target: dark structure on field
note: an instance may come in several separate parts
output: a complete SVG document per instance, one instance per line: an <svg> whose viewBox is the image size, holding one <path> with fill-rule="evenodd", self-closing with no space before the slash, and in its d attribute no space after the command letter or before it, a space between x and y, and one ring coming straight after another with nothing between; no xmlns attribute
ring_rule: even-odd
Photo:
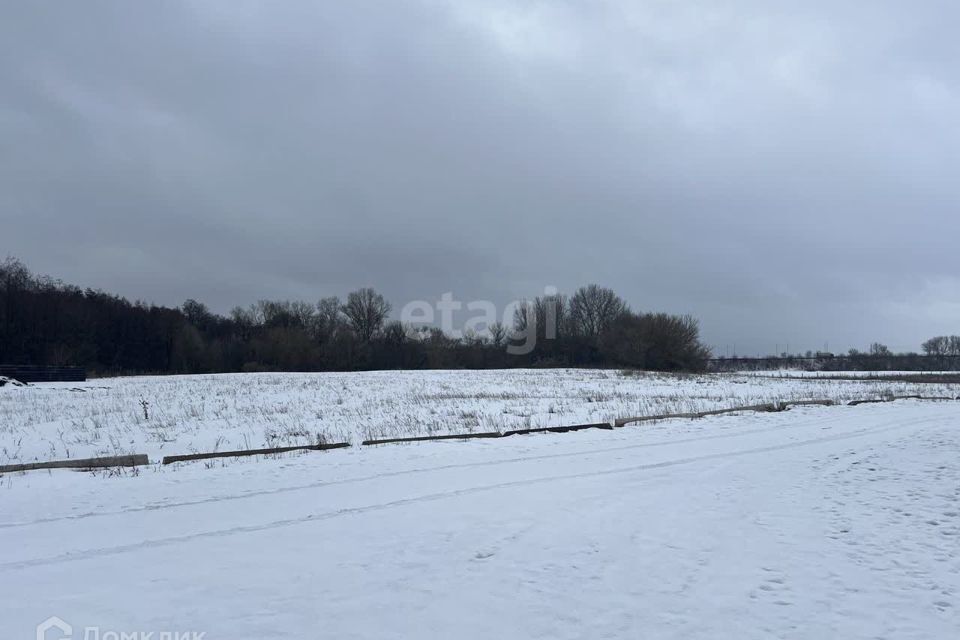
<svg viewBox="0 0 960 640"><path fill-rule="evenodd" d="M86 369L82 367L54 367L27 365L0 365L0 376L11 378L24 382L82 382L86 380Z"/></svg>

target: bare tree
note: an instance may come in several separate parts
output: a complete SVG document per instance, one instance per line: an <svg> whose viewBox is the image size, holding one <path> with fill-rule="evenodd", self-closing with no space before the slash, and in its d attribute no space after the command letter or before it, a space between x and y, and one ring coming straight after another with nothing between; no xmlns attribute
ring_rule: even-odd
<svg viewBox="0 0 960 640"><path fill-rule="evenodd" d="M335 335L343 324L341 313L341 301L337 296L332 296L321 299L317 305L317 335L321 342L325 342Z"/></svg>
<svg viewBox="0 0 960 640"><path fill-rule="evenodd" d="M8 255L0 264L0 289L4 290L13 291L19 289L26 289L34 279L25 265L21 261Z"/></svg>
<svg viewBox="0 0 960 640"><path fill-rule="evenodd" d="M292 316L294 324L306 329L313 331L317 319L316 314L316 308L312 304L301 301L295 301L290 303L287 309L289 314Z"/></svg>
<svg viewBox="0 0 960 640"><path fill-rule="evenodd" d="M253 330L257 323L252 311L236 305L230 312L230 316L240 335L243 340L249 340L253 333Z"/></svg>
<svg viewBox="0 0 960 640"><path fill-rule="evenodd" d="M523 300L515 307L513 315L513 332L520 334L524 334L531 325L535 326L535 316L534 305L527 300Z"/></svg>
<svg viewBox="0 0 960 640"><path fill-rule="evenodd" d="M578 289L570 300L570 319L573 331L580 335L595 338L608 329L628 308L625 302L610 289L593 284Z"/></svg>
<svg viewBox="0 0 960 640"><path fill-rule="evenodd" d="M391 310L391 305L385 300L383 296L371 288L364 288L349 294L346 303L341 307L341 311L346 317L351 327L361 340L368 342L381 332L385 321Z"/></svg>
<svg viewBox="0 0 960 640"><path fill-rule="evenodd" d="M569 310L566 296L562 294L555 294L534 298L534 311L536 315L537 336L548 340L563 337L568 333L569 319Z"/></svg>
<svg viewBox="0 0 960 640"><path fill-rule="evenodd" d="M385 343L394 346L402 345L407 339L407 330L400 321L394 321L388 324L387 324L383 331Z"/></svg>
<svg viewBox="0 0 960 640"><path fill-rule="evenodd" d="M555 294L535 298L532 302L524 300L514 310L513 327L514 333L521 334L535 332L536 337L550 339L559 337L565 334L569 321L569 313L565 295Z"/></svg>
<svg viewBox="0 0 960 640"><path fill-rule="evenodd" d="M954 335L949 336L941 336L935 337L923 343L922 348L927 355L938 356L960 356L960 336Z"/></svg>
<svg viewBox="0 0 960 640"><path fill-rule="evenodd" d="M950 339L946 336L939 336L930 339L923 343L922 348L927 355L938 356L948 355L950 348Z"/></svg>
<svg viewBox="0 0 960 640"><path fill-rule="evenodd" d="M207 328L212 322L214 317L206 305L193 299L188 299L182 305L181 310L191 324L201 329Z"/></svg>
<svg viewBox="0 0 960 640"><path fill-rule="evenodd" d="M488 327L491 343L496 347L502 346L506 337L507 333L506 329L503 324L499 322L495 322Z"/></svg>
<svg viewBox="0 0 960 640"><path fill-rule="evenodd" d="M674 316L663 313L639 314L625 311L601 338L601 347L611 359L631 366L656 370L675 371L688 370L695 371L704 369L710 356L710 350L700 342L698 322L692 316Z"/></svg>
<svg viewBox="0 0 960 640"><path fill-rule="evenodd" d="M873 343L870 347L869 354L872 356L888 356L892 355L890 349L885 345L881 343Z"/></svg>

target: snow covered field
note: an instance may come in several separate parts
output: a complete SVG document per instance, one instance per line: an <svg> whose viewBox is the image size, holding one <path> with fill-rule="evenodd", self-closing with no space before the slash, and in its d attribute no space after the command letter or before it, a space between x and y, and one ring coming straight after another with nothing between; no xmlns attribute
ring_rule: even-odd
<svg viewBox="0 0 960 640"><path fill-rule="evenodd" d="M835 638L946 639L960 637L960 403L906 401L879 405L796 408L784 413L736 415L567 434L361 448L264 460L245 459L212 472L200 463L109 479L65 470L3 477L0 485L0 638L34 638L35 625L54 614L73 625L75 639L94 626L99 633L206 632L205 639L332 638ZM139 381L112 381L112 396L119 402L149 385ZM50 392L50 398L90 398ZM176 397L173 388L152 398Z"/></svg>
<svg viewBox="0 0 960 640"><path fill-rule="evenodd" d="M395 371L356 373L284 374L246 374L98 379L84 383L44 384L0 387L0 464L135 453L148 454L153 461L164 455L283 446L373 438L487 431L608 421L616 418L715 409L782 400L825 398L842 401L893 394L960 395L960 385L920 385L879 381L845 381L763 378L753 375L716 374L699 376L625 375L616 370L557 370L449 371Z"/></svg>

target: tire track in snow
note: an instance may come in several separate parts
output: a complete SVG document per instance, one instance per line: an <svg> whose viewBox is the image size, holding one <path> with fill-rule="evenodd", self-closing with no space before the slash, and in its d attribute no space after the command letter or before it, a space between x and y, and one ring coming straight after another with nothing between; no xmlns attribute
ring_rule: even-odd
<svg viewBox="0 0 960 640"><path fill-rule="evenodd" d="M186 507L296 492L332 486L347 485L394 477L452 470L494 466L562 458L594 455L654 447L658 447L740 437L770 432L776 430L796 429L811 426L835 424L844 420L845 415L826 419L817 419L776 427L766 427L729 433L717 434L658 442L644 443L560 453L518 457L395 471L338 480L319 481L305 484L254 491L240 494L229 494L178 502L154 504L109 511L92 512L37 519L24 522L0 523L0 530L60 522ZM621 428L637 428L629 425Z"/></svg>
<svg viewBox="0 0 960 640"><path fill-rule="evenodd" d="M922 419L857 430L848 433L737 451L716 453L619 468L519 480L434 493L375 504L348 508L273 521L261 524L234 527L113 546L0 564L0 572L8 572L69 562L115 555L146 549L165 547L198 540L219 538L323 521L343 516L356 515L517 487L533 486L553 482L633 473L716 460L733 459L827 443L847 440L909 428L916 428L941 422L941 417L930 417Z"/></svg>

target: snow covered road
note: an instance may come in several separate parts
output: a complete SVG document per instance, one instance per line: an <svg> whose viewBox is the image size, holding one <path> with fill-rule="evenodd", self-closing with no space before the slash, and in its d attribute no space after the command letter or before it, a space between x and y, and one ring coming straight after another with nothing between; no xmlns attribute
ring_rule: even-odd
<svg viewBox="0 0 960 640"><path fill-rule="evenodd" d="M786 413L733 416L566 434L335 451L207 468L203 463L146 471L137 477L103 478L63 471L3 478L0 495L0 638L34 638L36 624L55 614L79 629L124 632L198 631L209 640L224 638L727 638L956 638L960 633L960 404L905 402L857 407L798 408Z"/></svg>

